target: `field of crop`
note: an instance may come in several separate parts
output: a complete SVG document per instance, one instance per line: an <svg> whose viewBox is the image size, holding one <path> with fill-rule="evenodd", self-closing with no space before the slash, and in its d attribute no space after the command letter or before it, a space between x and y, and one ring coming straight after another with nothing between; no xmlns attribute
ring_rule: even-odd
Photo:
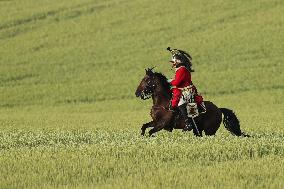
<svg viewBox="0 0 284 189"><path fill-rule="evenodd" d="M237 1L215 0L173 0L169 1L131 0L0 0L0 188L184 188L284 188L284 62L284 0L241 0ZM193 81L206 100L210 100L220 107L232 108L240 120L242 130L251 135L251 138L240 138L232 136L222 126L215 137L195 138L192 133L185 134L177 130L172 133L161 131L155 138L140 137L140 126L150 120L149 112L152 100L144 101L135 98L134 91L145 73L144 68L156 66L155 70L163 73L169 78L174 75L167 62L171 57L165 49L169 46L189 51L193 58L194 70Z"/></svg>

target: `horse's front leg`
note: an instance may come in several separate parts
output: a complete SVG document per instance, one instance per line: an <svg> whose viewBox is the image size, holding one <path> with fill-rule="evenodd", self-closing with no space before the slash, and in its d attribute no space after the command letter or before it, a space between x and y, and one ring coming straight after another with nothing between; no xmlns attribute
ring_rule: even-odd
<svg viewBox="0 0 284 189"><path fill-rule="evenodd" d="M145 134L146 129L150 127L154 127L154 121L151 121L151 122L143 124L143 126L141 128L141 135L144 136Z"/></svg>
<svg viewBox="0 0 284 189"><path fill-rule="evenodd" d="M155 133L163 129L169 122L167 121L160 121L162 122L158 122L154 127L154 128L149 131L149 137L150 137Z"/></svg>

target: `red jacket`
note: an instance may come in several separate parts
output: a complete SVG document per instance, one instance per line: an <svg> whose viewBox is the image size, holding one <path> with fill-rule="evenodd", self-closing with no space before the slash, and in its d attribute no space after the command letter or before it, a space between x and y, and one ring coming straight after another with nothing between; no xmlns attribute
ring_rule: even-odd
<svg viewBox="0 0 284 189"><path fill-rule="evenodd" d="M182 91L179 89L177 88L183 88L188 86L192 84L191 75L191 74L184 66L180 66L182 67L177 68L175 74L175 79L170 82L173 87L172 89L173 95L171 102L172 107L177 107L181 96L182 96ZM197 90L195 86L193 86L195 93L195 102L198 104L200 104L203 100L202 96L198 94Z"/></svg>
<svg viewBox="0 0 284 189"><path fill-rule="evenodd" d="M191 75L189 71L183 66L177 68L175 74L175 79L170 82L173 87L172 89L173 95L171 102L172 107L177 107L181 96L182 95L182 91L179 89L177 88L183 88L190 85L191 83Z"/></svg>
<svg viewBox="0 0 284 189"><path fill-rule="evenodd" d="M179 88L183 88L190 85L191 83L191 75L189 71L183 66L180 66L182 67L177 68L175 73L175 77L174 80L171 81L171 85L176 87Z"/></svg>

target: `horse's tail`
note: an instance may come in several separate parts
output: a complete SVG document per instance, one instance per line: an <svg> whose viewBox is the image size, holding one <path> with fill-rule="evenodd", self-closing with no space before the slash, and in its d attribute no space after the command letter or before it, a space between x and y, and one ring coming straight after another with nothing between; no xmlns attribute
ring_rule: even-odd
<svg viewBox="0 0 284 189"><path fill-rule="evenodd" d="M238 119L234 112L232 110L225 108L219 108L223 114L224 115L223 122L224 125L227 130L232 134L237 136L250 137L249 135L242 132L240 128L240 124Z"/></svg>

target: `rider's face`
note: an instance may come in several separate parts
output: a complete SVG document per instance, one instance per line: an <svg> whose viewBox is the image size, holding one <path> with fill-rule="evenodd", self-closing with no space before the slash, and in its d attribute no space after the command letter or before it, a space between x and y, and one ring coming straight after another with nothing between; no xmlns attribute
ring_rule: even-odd
<svg viewBox="0 0 284 189"><path fill-rule="evenodd" d="M176 65L180 63L180 61L176 59L174 59L169 62L172 64L172 68L176 67Z"/></svg>
<svg viewBox="0 0 284 189"><path fill-rule="evenodd" d="M177 63L178 62L174 61L172 63L172 68L176 67Z"/></svg>

